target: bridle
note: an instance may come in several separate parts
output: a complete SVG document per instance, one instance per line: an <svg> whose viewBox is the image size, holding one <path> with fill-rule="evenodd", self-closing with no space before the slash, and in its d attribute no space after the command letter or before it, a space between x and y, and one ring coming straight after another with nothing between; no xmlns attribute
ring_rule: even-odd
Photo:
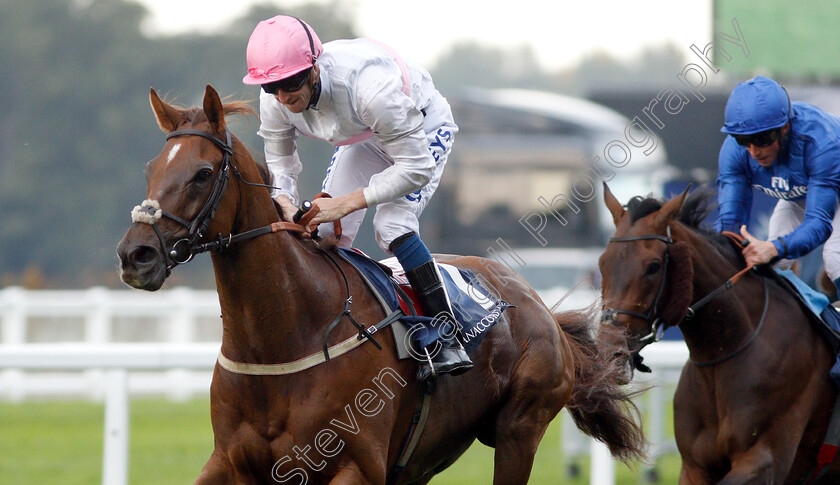
<svg viewBox="0 0 840 485"><path fill-rule="evenodd" d="M659 314L661 299L664 292L669 261L669 252L667 248L674 242L671 236L670 224L666 229L666 236L652 234L648 235L617 237L611 237L608 242L626 242L644 240L658 240L664 242L667 246L663 257L662 276L656 296L652 304L646 313L641 313L636 311L606 308L603 310L602 321L607 321L616 326L620 326L614 316L623 314L642 319L651 326L651 332L647 335L638 339L642 346L639 350L648 344L655 341L661 340L664 335L665 326Z"/></svg>
<svg viewBox="0 0 840 485"><path fill-rule="evenodd" d="M188 229L188 236L175 242L171 250L167 252L167 256L174 264L182 264L190 261L197 252L194 251L197 241L203 238L223 196L230 176L231 158L233 151L230 130L225 130L225 142L207 132L193 129L183 129L171 132L167 135L166 140L181 136L199 136L211 141L223 152L223 158L220 165L210 193L204 204L190 223L165 211L163 215ZM158 230L158 237L162 237Z"/></svg>
<svg viewBox="0 0 840 485"><path fill-rule="evenodd" d="M271 189L276 187L245 180L239 170L230 162L233 152L232 137L229 130L225 130L225 142L207 131L195 129L183 129L170 132L167 136L167 140L180 136L199 136L210 141L222 151L223 156L208 198L192 220L188 221L161 209L155 200L146 200L132 211L132 221L148 223L152 226L160 242L166 260L167 272L176 266L189 262L197 254L209 251L221 252L235 243L280 230L289 230L302 233L306 232L306 225L287 222L277 222L241 233L224 236L220 233L215 240L204 243L197 242L203 238L227 188L231 170L239 181L247 185ZM186 228L188 232L187 236L177 241L169 248L157 223L161 217L165 217Z"/></svg>
<svg viewBox="0 0 840 485"><path fill-rule="evenodd" d="M663 338L666 324L659 315L661 299L664 292L668 272L669 256L668 248L674 242L671 236L670 224L666 228L666 236L653 234L636 236L614 237L610 238L609 242L626 242L644 240L660 240L666 244L666 250L663 259L662 276L657 294L647 313L643 313L627 310L604 308L601 321L606 321L616 326L621 327L615 316L623 314L642 319L651 325L650 333L636 340L641 344L639 348L631 350L636 368L649 373L650 369L643 365L639 352L646 346ZM769 291L765 278L760 278L764 292L764 304L760 321L750 336L732 352L722 357L708 361L700 362L689 359L696 366L711 366L729 360L744 350L754 341L765 322L769 304ZM755 266L751 265L738 272L705 296L688 307L683 321L688 321L696 315L697 311L708 303L719 294L729 289ZM724 235L741 247L745 247L747 243L734 234L725 230Z"/></svg>
<svg viewBox="0 0 840 485"><path fill-rule="evenodd" d="M187 221L161 209L157 201L147 200L132 211L132 220L149 224L154 228L167 260L167 272L175 266L188 262L197 254L209 251L221 252L233 244L267 234L280 231L300 232L303 237L315 237L309 231L309 223L320 210L307 200L293 218L294 222L281 221L236 234L220 235L215 240L205 243L197 243L204 236L223 196L232 170L237 180L247 185L274 189L278 188L270 185L246 181L231 160L233 152L230 130L225 131L225 142L210 133L195 129L181 129L169 133L165 139L181 136L199 136L211 141L222 151L223 157L213 186L207 199L192 221ZM327 328L323 337L323 359L313 355L292 363L270 365L239 363L226 358L220 353L219 362L222 367L232 372L255 375L279 375L296 372L329 360L348 351L369 340L381 351L382 347L371 334L381 328L388 325L403 315L401 311L391 313L371 331L355 319L351 312L352 296L350 292L350 283L345 272L335 258L327 251L322 251L342 275L347 296L343 309ZM188 236L175 242L169 251L164 237L156 222L162 217L166 217L188 229ZM335 346L328 348L328 337L332 331L346 317L358 331L358 335ZM341 237L341 226L339 221L335 221L335 235ZM315 197L330 197L322 193Z"/></svg>

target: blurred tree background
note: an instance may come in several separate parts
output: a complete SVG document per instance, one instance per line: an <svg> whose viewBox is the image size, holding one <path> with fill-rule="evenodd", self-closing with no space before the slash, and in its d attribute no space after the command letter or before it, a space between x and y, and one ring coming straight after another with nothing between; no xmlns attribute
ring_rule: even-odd
<svg viewBox="0 0 840 485"><path fill-rule="evenodd" d="M140 26L147 14L144 7L126 0L0 0L0 169L0 286L21 285L29 287L70 288L97 285L120 287L115 246L130 223L129 211L145 198L144 165L160 151L164 141L147 102L150 86L170 101L183 106L200 105L206 83L212 84L224 98L249 100L256 109L258 88L240 83L245 69L244 51L249 34L259 20L281 13L303 17L316 28L322 41L356 36L352 3L339 1L285 8L274 5L257 6L219 33L145 37ZM649 51L629 65L605 55L589 56L576 69L550 73L541 68L532 50L516 45L505 51L465 42L454 46L429 69L443 94L468 86L495 87L521 87L576 94L595 85L635 82L656 83L676 73L685 61L673 45ZM305 167L301 179L301 196L317 193L333 148L324 143L302 138L299 142ZM201 257L196 262L176 269L168 285L186 284L205 288L214 286L210 261ZM261 160L262 142L256 134L259 122L254 118L234 121L233 129ZM356 245L376 256L381 256L368 230L363 229Z"/></svg>

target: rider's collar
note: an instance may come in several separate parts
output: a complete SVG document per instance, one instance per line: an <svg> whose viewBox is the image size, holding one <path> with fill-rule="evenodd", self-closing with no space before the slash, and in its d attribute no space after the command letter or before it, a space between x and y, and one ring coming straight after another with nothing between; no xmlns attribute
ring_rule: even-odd
<svg viewBox="0 0 840 485"><path fill-rule="evenodd" d="M318 108L316 107L321 97L322 89L322 85L321 80L319 75L319 80L314 83L312 88L313 92L308 105L306 109L313 109L317 110Z"/></svg>
<svg viewBox="0 0 840 485"><path fill-rule="evenodd" d="M780 147L780 152L786 155L789 151L792 137L793 139L792 127L790 127L785 134L784 132L780 133L779 143Z"/></svg>

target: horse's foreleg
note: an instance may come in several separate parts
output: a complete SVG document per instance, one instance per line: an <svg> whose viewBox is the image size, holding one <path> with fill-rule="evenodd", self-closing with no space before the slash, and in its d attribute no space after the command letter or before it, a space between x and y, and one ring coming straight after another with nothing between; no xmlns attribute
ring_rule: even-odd
<svg viewBox="0 0 840 485"><path fill-rule="evenodd" d="M365 478L358 466L354 463L350 463L349 465L344 466L338 474L330 480L329 485L368 485L372 483Z"/></svg>
<svg viewBox="0 0 840 485"><path fill-rule="evenodd" d="M732 460L731 470L723 478L719 483L723 485L735 485L780 483L784 482L786 473L779 473L778 466L770 449L760 446L754 446L745 453Z"/></svg>
<svg viewBox="0 0 840 485"><path fill-rule="evenodd" d="M679 478L679 485L710 485L716 482L709 477L705 471L693 464L689 464L684 458L682 465Z"/></svg>
<svg viewBox="0 0 840 485"><path fill-rule="evenodd" d="M200 474L194 482L194 485L228 485L234 483L234 477L232 465L224 456L214 451L210 458L203 468Z"/></svg>

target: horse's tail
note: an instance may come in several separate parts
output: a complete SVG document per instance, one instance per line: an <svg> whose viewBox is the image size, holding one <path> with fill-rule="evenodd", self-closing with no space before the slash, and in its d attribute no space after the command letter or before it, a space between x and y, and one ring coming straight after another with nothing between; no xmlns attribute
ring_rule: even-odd
<svg viewBox="0 0 840 485"><path fill-rule="evenodd" d="M641 416L638 408L631 399L642 391L634 391L621 384L624 373L624 365L621 356L615 352L611 345L599 346L592 327L596 312L594 308L554 313L554 319L568 338L575 364L575 385L569 402L566 407L570 412L577 427L586 434L606 444L614 457L624 462L646 458L646 440L641 423Z"/></svg>

